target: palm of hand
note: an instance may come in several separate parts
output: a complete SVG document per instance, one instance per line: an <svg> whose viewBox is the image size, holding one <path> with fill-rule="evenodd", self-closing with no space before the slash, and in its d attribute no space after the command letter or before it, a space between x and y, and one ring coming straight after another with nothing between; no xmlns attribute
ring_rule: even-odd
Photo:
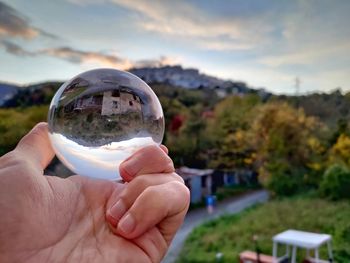
<svg viewBox="0 0 350 263"><path fill-rule="evenodd" d="M47 134L47 125L42 122L20 141L15 150L0 158L0 262L159 262L164 255L174 235L181 224L189 205L189 192L179 176L175 174L172 160L157 146L142 149L121 165L122 177L130 183L123 185L108 181L87 179L80 176L75 176L65 179L43 176L43 170L54 156ZM125 227L129 221L129 227Z"/></svg>
<svg viewBox="0 0 350 263"><path fill-rule="evenodd" d="M1 187L6 187L6 191L13 193L1 199L1 207L2 215L0 223L5 231L1 233L1 240L7 240L6 244L0 244L1 253L5 263L7 258L12 261L27 262L134 262L151 262L150 258L137 244L148 238L147 233L135 240L128 240L113 233L106 222L105 215L106 204L116 186L114 182L91 180L77 176L65 180L54 177L40 177L28 173L31 169L19 163L15 174L0 174L5 182ZM17 198L24 193L30 193L24 198ZM18 176L23 170L25 176ZM16 175L19 180L11 180ZM120 251L126 252L121 255ZM4 189L0 191L4 193Z"/></svg>

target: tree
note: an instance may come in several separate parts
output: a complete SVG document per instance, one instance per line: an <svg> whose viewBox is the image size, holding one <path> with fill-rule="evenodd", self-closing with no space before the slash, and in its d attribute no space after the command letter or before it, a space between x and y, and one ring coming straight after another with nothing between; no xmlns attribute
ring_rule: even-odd
<svg viewBox="0 0 350 263"><path fill-rule="evenodd" d="M338 200L344 198L350 199L350 173L349 168L343 165L338 164L334 164L327 169L323 177L323 179L320 185L320 194L323 196L333 200Z"/></svg>
<svg viewBox="0 0 350 263"><path fill-rule="evenodd" d="M208 149L212 148L212 144L211 137L206 131L207 122L202 116L203 108L201 105L197 105L190 108L187 113L184 123L181 127L177 133L173 133L168 132L167 139L167 144L171 150L170 154L173 158L176 165L184 165L192 167L200 168L204 168L207 166L207 162L208 158L207 153Z"/></svg>
<svg viewBox="0 0 350 263"><path fill-rule="evenodd" d="M341 134L338 138L336 142L332 147L329 152L328 162L331 164L337 163L347 167L350 167L350 138L349 136L345 134Z"/></svg>
<svg viewBox="0 0 350 263"><path fill-rule="evenodd" d="M256 150L255 168L259 171L259 178L262 183L273 192L279 195L287 195L292 194L305 187L305 179L312 170L313 166L311 165L315 160L315 156L320 154L324 151L318 139L316 130L320 129L321 125L315 118L306 116L301 108L297 110L285 103L280 103L277 102L264 105L259 108L256 113L256 117L252 125L251 134L252 142Z"/></svg>
<svg viewBox="0 0 350 263"><path fill-rule="evenodd" d="M249 142L251 138L249 132L256 108L260 103L260 98L256 95L248 95L244 97L230 96L225 99L216 106L214 111L215 117L209 124L208 134L213 134L215 139L217 152L211 163L211 167L226 170L251 169L255 154L254 148L252 146Z"/></svg>

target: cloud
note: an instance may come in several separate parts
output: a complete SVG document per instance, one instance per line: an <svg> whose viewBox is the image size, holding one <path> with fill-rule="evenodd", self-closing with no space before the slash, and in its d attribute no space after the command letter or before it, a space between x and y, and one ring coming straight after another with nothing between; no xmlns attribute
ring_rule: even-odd
<svg viewBox="0 0 350 263"><path fill-rule="evenodd" d="M12 42L5 40L1 40L0 42L0 46L3 46L6 52L7 52L14 55L19 56L34 56L35 54L29 51L23 49L23 48L16 44Z"/></svg>
<svg viewBox="0 0 350 263"><path fill-rule="evenodd" d="M37 54L41 54L48 55L54 57L63 59L73 63L82 64L97 64L102 66L115 67L123 69L127 69L135 67L158 67L166 65L173 64L179 60L165 56L160 56L159 58L153 59L139 60L133 61L119 56L101 53L102 52L88 51L84 51L73 49L69 47L61 47L57 48L45 49L37 52Z"/></svg>
<svg viewBox="0 0 350 263"><path fill-rule="evenodd" d="M68 47L59 47L57 48L44 49L37 52L37 54L41 54L48 55L54 57L63 59L73 63L81 64L86 63L94 63L105 66L123 68L127 68L132 66L132 63L128 60L114 55L104 54L100 52L88 51L83 51L75 49Z"/></svg>
<svg viewBox="0 0 350 263"><path fill-rule="evenodd" d="M107 1L105 0L67 0L67 2L78 5L82 6L86 5L95 4L101 4Z"/></svg>
<svg viewBox="0 0 350 263"><path fill-rule="evenodd" d="M31 39L41 35L52 38L57 38L53 34L49 33L37 28L31 26L29 21L24 15L20 13L16 10L8 5L0 1L0 37L18 37L26 39Z"/></svg>
<svg viewBox="0 0 350 263"><path fill-rule="evenodd" d="M260 63L270 67L278 67L288 65L313 65L321 63L325 64L327 61L329 62L336 59L339 60L340 57L349 52L350 48L350 42L346 41L346 42L335 43L331 46L324 46L322 45L318 47L307 47L301 48L296 51L285 54L272 55L263 57L258 60Z"/></svg>
<svg viewBox="0 0 350 263"><path fill-rule="evenodd" d="M152 33L180 41L203 50L214 50L218 51L225 50L249 50L264 42L265 34L270 31L271 27L268 23L262 23L263 17L259 14L255 14L254 19L236 15L225 15L221 16L216 14L213 15L211 11L192 4L186 1L168 1L156 0L152 1L138 0L131 1L125 0L66 0L72 3L79 5L99 4L109 2L126 9L135 14L133 23L140 29Z"/></svg>
<svg viewBox="0 0 350 263"><path fill-rule="evenodd" d="M250 49L254 47L257 39L261 37L258 32L265 30L263 26L259 24L259 30L255 30L255 35L250 35L247 27L255 27L255 23L247 23L244 19L232 17L210 18L208 14L188 3L183 1L174 1L168 2L159 0L155 1L151 1L137 0L133 1L123 0L109 0L118 5L140 14L142 18L138 21L138 26L147 31L161 34L167 36L179 38L190 38L200 49L219 50L235 50ZM205 35L205 42L202 40ZM220 40L220 38L225 38L225 40Z"/></svg>
<svg viewBox="0 0 350 263"><path fill-rule="evenodd" d="M254 45L250 43L236 43L233 41L231 41L215 40L212 39L208 41L203 41L198 43L198 46L202 49L213 50L217 51L234 50L249 50L254 48Z"/></svg>
<svg viewBox="0 0 350 263"><path fill-rule="evenodd" d="M34 51L29 51L12 42L5 40L0 40L0 46L3 46L6 51L11 54L22 57L29 56L39 56L44 55L53 57L61 59L77 64L96 64L100 66L113 67L123 69L127 69L135 67L158 67L166 65L178 63L179 59L165 56L161 56L158 58L132 61L128 59L116 55L106 54L101 52L91 51L85 51L74 49L70 47L63 47L51 48Z"/></svg>
<svg viewBox="0 0 350 263"><path fill-rule="evenodd" d="M345 0L346 1L339 0L335 1L319 0L299 0L295 12L284 13L282 34L285 39L292 44L299 45L301 40L303 45L308 44L314 44L321 41L326 43L325 44L346 38L349 39L350 33L350 29L348 25L349 21L350 2Z"/></svg>
<svg viewBox="0 0 350 263"><path fill-rule="evenodd" d="M275 43L272 49L266 49L263 55L257 59L257 62L272 68L294 65L299 65L310 66L316 70L326 66L332 65L339 66L340 62L345 60L350 50L350 30L349 23L350 1L336 1L332 2L325 0L298 0L294 10L284 14L281 20L281 36Z"/></svg>

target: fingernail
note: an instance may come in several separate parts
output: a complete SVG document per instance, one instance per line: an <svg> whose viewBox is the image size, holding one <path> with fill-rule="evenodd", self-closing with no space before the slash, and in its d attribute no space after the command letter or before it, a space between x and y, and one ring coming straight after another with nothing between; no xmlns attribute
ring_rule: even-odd
<svg viewBox="0 0 350 263"><path fill-rule="evenodd" d="M135 226L135 221L133 217L129 214L126 215L126 216L122 218L118 225L118 229L122 232L126 234L130 233L134 230Z"/></svg>
<svg viewBox="0 0 350 263"><path fill-rule="evenodd" d="M112 218L117 221L124 215L127 209L123 201L121 199L110 208L109 213Z"/></svg>

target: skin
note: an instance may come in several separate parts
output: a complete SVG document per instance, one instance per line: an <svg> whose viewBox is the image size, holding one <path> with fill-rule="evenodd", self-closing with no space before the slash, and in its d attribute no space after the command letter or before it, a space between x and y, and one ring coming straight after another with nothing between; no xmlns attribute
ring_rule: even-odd
<svg viewBox="0 0 350 263"><path fill-rule="evenodd" d="M96 180L74 175L66 179L43 175L43 171L54 156L47 134L47 123L40 123L20 141L16 149L0 158L0 262L159 262L164 256L174 235L181 224L189 206L189 192L182 179L174 173L174 167L165 147L147 147L137 152L120 166L121 175L127 183L123 184L102 180Z"/></svg>

